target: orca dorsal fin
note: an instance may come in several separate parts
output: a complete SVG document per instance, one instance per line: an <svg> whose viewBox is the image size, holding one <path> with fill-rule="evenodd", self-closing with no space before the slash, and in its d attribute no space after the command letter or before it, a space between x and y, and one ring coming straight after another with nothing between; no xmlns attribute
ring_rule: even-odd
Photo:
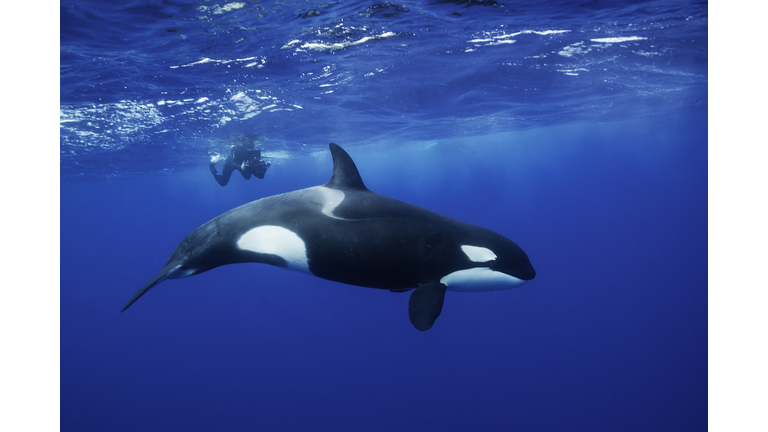
<svg viewBox="0 0 768 432"><path fill-rule="evenodd" d="M333 160L333 173L330 181L324 185L332 189L346 190L350 189L367 191L356 166L351 157L341 147L334 143L330 143L329 146Z"/></svg>

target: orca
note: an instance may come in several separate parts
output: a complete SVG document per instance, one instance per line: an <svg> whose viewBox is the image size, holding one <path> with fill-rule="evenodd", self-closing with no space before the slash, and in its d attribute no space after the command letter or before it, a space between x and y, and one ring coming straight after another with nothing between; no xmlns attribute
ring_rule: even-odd
<svg viewBox="0 0 768 432"><path fill-rule="evenodd" d="M198 227L182 240L158 274L132 296L121 312L125 310L148 291L166 279L177 279L199 274L223 265L239 263L262 263L297 271L336 282L397 292L413 291L409 300L409 318L415 328L422 331L430 329L441 312L446 291L490 291L517 288L536 276L527 254L514 242L499 234L371 191L365 186L354 162L345 150L332 142L329 146L333 160L333 175L326 184L259 199L231 210Z"/></svg>

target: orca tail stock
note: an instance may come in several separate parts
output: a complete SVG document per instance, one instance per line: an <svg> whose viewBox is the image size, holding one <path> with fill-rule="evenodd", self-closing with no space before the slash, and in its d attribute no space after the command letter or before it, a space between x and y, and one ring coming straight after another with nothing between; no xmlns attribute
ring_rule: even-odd
<svg viewBox="0 0 768 432"><path fill-rule="evenodd" d="M135 293L134 294L120 312L122 313L147 292L154 287L163 281L169 278L173 278L174 273L181 267L181 264L175 262L173 263L167 263L160 272Z"/></svg>

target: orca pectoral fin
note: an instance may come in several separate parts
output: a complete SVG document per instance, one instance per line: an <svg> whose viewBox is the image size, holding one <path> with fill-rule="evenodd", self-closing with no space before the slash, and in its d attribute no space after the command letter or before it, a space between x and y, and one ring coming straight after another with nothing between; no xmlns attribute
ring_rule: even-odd
<svg viewBox="0 0 768 432"><path fill-rule="evenodd" d="M421 284L411 295L409 301L409 317L411 322L415 328L421 331L425 331L431 328L441 312L443 306L445 293L447 288L445 284L439 283Z"/></svg>
<svg viewBox="0 0 768 432"><path fill-rule="evenodd" d="M135 293L121 311L120 313L123 312L148 291L163 281L174 273L180 267L177 265L175 266L166 266L153 278Z"/></svg>

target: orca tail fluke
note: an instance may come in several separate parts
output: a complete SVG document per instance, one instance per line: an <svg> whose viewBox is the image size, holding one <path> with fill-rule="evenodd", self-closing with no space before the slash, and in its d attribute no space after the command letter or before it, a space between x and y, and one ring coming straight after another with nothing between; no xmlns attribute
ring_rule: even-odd
<svg viewBox="0 0 768 432"><path fill-rule="evenodd" d="M151 289L166 279L173 276L171 275L180 268L180 264L174 265L167 265L153 278L135 293L134 294L120 312L121 313L125 311L128 308L142 296Z"/></svg>

